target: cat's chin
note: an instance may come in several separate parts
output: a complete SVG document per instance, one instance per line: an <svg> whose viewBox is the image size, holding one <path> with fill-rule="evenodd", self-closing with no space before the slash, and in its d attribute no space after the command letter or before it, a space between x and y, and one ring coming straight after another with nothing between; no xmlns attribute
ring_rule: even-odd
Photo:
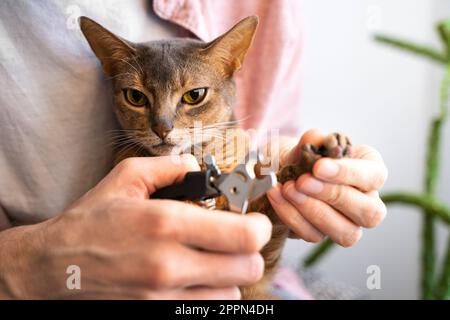
<svg viewBox="0 0 450 320"><path fill-rule="evenodd" d="M165 144L161 144L154 146L150 146L147 148L149 152L152 156L159 156L178 155L184 153L185 153L187 148L184 148L178 145L171 144L167 144L163 143Z"/></svg>

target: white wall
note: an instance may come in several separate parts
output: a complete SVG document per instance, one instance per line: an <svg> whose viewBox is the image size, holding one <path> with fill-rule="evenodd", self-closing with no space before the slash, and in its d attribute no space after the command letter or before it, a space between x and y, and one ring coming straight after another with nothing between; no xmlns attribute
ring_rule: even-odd
<svg viewBox="0 0 450 320"><path fill-rule="evenodd" d="M437 112L439 83L442 73L440 68L428 61L380 45L371 40L372 27L378 27L377 30L437 45L438 39L434 31L434 23L439 18L450 17L450 0L303 0L304 22L304 75L302 124L304 128L318 127L328 131L342 131L353 137L354 142L369 144L377 148L385 158L390 175L384 190L408 189L418 191L422 189L424 156L427 130L430 117ZM415 299L419 297L420 224L422 216L413 208L396 206L389 208L387 218L380 227L372 230L365 230L363 238L355 247L349 249L337 248L318 265L329 275L353 285L370 294L373 298L398 299ZM445 131L444 171L441 180L441 198L450 204L450 127L448 124ZM285 261L295 264L312 247L301 241L290 241L285 252ZM381 290L366 290L366 267L372 264L381 266ZM441 226L438 235L439 249L442 254L445 247L447 230Z"/></svg>

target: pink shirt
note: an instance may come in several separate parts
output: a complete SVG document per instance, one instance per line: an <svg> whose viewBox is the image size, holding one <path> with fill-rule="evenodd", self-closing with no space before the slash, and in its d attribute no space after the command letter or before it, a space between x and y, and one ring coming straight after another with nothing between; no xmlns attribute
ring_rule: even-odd
<svg viewBox="0 0 450 320"><path fill-rule="evenodd" d="M301 81L300 62L302 47L300 23L301 19L301 0L273 0L267 1L255 0L233 1L231 6L229 0L154 0L154 12L162 18L178 24L189 30L204 41L210 41L225 32L241 19L251 15L258 15L260 19L260 24L253 43L244 62L243 67L236 77L238 89L238 96L236 110L237 119L245 119L242 125L246 128L257 128L262 130L279 129L281 133L292 135L299 133L299 116Z"/></svg>

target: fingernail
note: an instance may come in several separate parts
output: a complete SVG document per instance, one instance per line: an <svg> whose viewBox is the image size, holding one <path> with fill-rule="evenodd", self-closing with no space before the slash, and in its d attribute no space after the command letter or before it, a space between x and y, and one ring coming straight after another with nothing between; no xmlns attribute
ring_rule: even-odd
<svg viewBox="0 0 450 320"><path fill-rule="evenodd" d="M334 162L334 161L326 159L325 159L321 161L320 165L316 174L319 176L326 178L330 178L334 177L338 174L339 170L339 165Z"/></svg>
<svg viewBox="0 0 450 320"><path fill-rule="evenodd" d="M300 188L307 193L314 194L316 194L321 193L324 187L323 183L316 179L312 178L308 178L303 182L301 183Z"/></svg>
<svg viewBox="0 0 450 320"><path fill-rule="evenodd" d="M267 196L274 202L277 204L281 205L282 204L286 201L285 200L283 196L279 190L278 188L272 188L267 192Z"/></svg>
<svg viewBox="0 0 450 320"><path fill-rule="evenodd" d="M302 193L297 191L293 185L291 185L286 188L286 194L289 198L297 203L303 203L307 198L307 196L306 195Z"/></svg>

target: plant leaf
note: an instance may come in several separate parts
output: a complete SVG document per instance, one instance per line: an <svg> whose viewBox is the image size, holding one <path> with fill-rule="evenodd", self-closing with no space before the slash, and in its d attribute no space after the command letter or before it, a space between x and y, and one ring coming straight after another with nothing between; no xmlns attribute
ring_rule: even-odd
<svg viewBox="0 0 450 320"><path fill-rule="evenodd" d="M374 39L379 42L413 53L424 56L437 62L445 64L449 60L446 55L436 49L426 46L420 45L404 40L390 37L385 35L377 34Z"/></svg>

